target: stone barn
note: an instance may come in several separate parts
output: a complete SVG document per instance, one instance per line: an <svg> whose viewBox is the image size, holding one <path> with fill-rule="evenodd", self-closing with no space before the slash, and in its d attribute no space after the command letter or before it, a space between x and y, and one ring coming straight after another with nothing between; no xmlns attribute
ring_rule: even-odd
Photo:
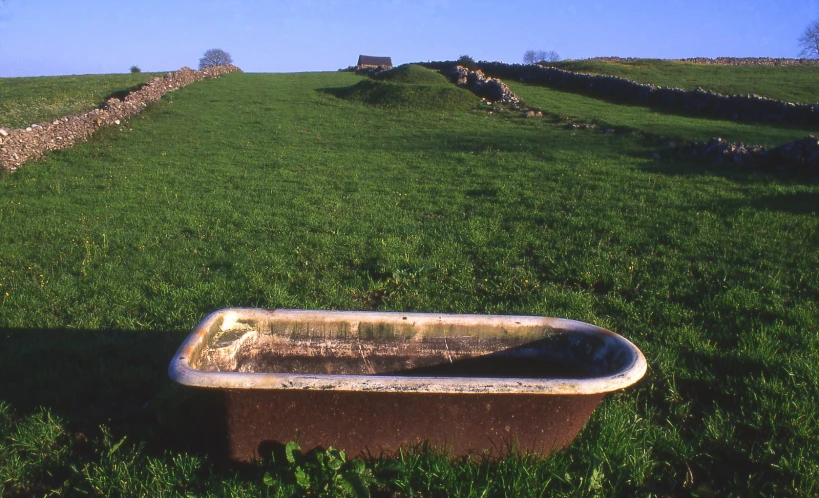
<svg viewBox="0 0 819 498"><path fill-rule="evenodd" d="M392 62L390 57L379 57L373 56L359 55L357 67L359 68L370 67L380 67L392 68Z"/></svg>

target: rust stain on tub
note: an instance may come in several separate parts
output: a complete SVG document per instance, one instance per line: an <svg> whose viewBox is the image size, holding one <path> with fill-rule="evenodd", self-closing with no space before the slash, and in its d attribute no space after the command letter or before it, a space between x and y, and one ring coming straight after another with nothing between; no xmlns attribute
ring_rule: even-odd
<svg viewBox="0 0 819 498"><path fill-rule="evenodd" d="M413 447L425 442L450 450L456 455L496 458L506 456L514 448L541 455L546 455L567 446L581 429L602 398L603 394L580 396L544 396L489 394L441 394L297 391L262 391L234 390L226 393L227 431L230 436L229 457L235 461L265 457L265 447L298 439L303 449L332 446L345 449L349 455L375 458L392 455L401 447Z"/></svg>

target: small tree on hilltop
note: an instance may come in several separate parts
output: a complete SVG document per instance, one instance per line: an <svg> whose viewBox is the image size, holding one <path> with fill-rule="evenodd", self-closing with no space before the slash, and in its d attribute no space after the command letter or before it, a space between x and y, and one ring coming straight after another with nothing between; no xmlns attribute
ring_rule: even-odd
<svg viewBox="0 0 819 498"><path fill-rule="evenodd" d="M547 50L543 58L543 61L548 62L557 62L561 60L561 58L558 53L552 50L548 51Z"/></svg>
<svg viewBox="0 0 819 498"><path fill-rule="evenodd" d="M475 70L475 61L471 56L467 55L461 55L457 61L456 60L457 65L471 70Z"/></svg>
<svg viewBox="0 0 819 498"><path fill-rule="evenodd" d="M800 56L802 57L816 59L814 58L819 58L819 20L817 20L808 25L798 40L800 49L801 49Z"/></svg>
<svg viewBox="0 0 819 498"><path fill-rule="evenodd" d="M534 50L527 50L524 52L523 59L523 63L528 65L529 64L534 64L537 62L536 57L536 51Z"/></svg>
<svg viewBox="0 0 819 498"><path fill-rule="evenodd" d="M230 64L233 62L230 54L221 49L210 49L205 52L203 57L199 61L199 69L201 70L210 67Z"/></svg>
<svg viewBox="0 0 819 498"><path fill-rule="evenodd" d="M560 61L560 56L555 51L533 50L528 50L524 53L523 60L524 64L536 64L548 62L555 62Z"/></svg>

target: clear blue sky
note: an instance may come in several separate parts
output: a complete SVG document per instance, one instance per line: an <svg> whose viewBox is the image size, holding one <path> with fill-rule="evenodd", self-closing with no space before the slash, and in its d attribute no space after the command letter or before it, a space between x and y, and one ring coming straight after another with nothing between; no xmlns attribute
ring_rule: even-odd
<svg viewBox="0 0 819 498"><path fill-rule="evenodd" d="M819 0L756 0L738 1L662 0L472 0L221 0L0 0L0 77L125 72L134 64L146 71L175 70L185 65L196 68L200 57L208 48L220 48L230 53L237 65L248 72L332 71L355 63L359 54L393 57L394 64L419 61L453 59L465 53L478 60L520 62L525 49L554 50L564 58L579 59L600 56L671 58L733 56L797 57L797 38L810 21L819 19Z"/></svg>

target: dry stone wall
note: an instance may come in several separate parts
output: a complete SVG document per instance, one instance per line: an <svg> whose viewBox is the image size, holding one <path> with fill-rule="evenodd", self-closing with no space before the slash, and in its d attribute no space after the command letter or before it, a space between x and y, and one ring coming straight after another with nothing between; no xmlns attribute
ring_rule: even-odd
<svg viewBox="0 0 819 498"><path fill-rule="evenodd" d="M696 141L672 145L677 155L682 158L712 159L715 166L736 165L760 172L809 177L819 182L819 138L812 135L772 148L741 143L733 143L717 137L705 142ZM544 68L537 66L527 66L480 62L478 66L485 69L487 73L500 77L513 77L537 81L538 76L548 78L554 68ZM499 79L486 77L481 70L471 71L458 66L453 62L418 63L428 68L439 70L457 84L468 87L482 81L497 81L501 83ZM559 74L569 73L580 77L583 84L595 83L601 79L596 77L582 79L588 75L559 70ZM597 126L589 123L581 124L571 122L567 125L571 129L581 128L592 129ZM628 87L634 82L620 78L611 78ZM513 107L521 103L511 92ZM614 129L608 128L602 131L606 134L616 133ZM654 86L635 84L647 91ZM528 116L535 115L535 111L525 108ZM659 159L661 155L654 153L654 158ZM499 92L495 97L501 97Z"/></svg>
<svg viewBox="0 0 819 498"><path fill-rule="evenodd" d="M473 71L467 68L460 66L452 66L441 71L441 73L457 85L467 88L477 95L502 104L513 105L519 104L519 98L500 79L488 77L480 70Z"/></svg>
<svg viewBox="0 0 819 498"><path fill-rule="evenodd" d="M819 66L819 59L811 59L771 58L766 57L752 58L720 57L715 58L699 58L671 59L671 60L696 64L713 65L750 66ZM644 59L635 58L609 57L598 57L591 59L608 62L630 62Z"/></svg>
<svg viewBox="0 0 819 498"><path fill-rule="evenodd" d="M740 120L764 122L778 122L796 125L819 125L819 104L806 104L786 102L757 95L740 95L728 96L701 89L688 90L637 83L622 77L578 73L557 68L534 65L508 64L496 62L478 62L477 67L485 73L493 77L505 79L509 78L579 92L597 97L643 105L663 107L687 111L697 114ZM454 61L418 63L431 69L446 70L454 65Z"/></svg>
<svg viewBox="0 0 819 498"><path fill-rule="evenodd" d="M103 107L78 115L67 116L51 121L34 124L24 129L7 130L0 127L0 167L12 172L27 161L41 157L47 151L67 148L79 141L87 140L96 130L104 126L119 125L124 120L138 113L167 93L202 79L216 77L233 72L242 72L238 67L230 65L212 67L197 71L184 67L177 71L166 73L163 78L154 78L141 88L127 95L124 99L112 98L108 99Z"/></svg>
<svg viewBox="0 0 819 498"><path fill-rule="evenodd" d="M760 172L807 177L819 180L819 139L814 136L808 136L801 139L772 148L729 141L716 137L706 142L693 142L675 146L677 155L682 158L688 158L711 159L716 166L738 165L744 167L748 167Z"/></svg>

